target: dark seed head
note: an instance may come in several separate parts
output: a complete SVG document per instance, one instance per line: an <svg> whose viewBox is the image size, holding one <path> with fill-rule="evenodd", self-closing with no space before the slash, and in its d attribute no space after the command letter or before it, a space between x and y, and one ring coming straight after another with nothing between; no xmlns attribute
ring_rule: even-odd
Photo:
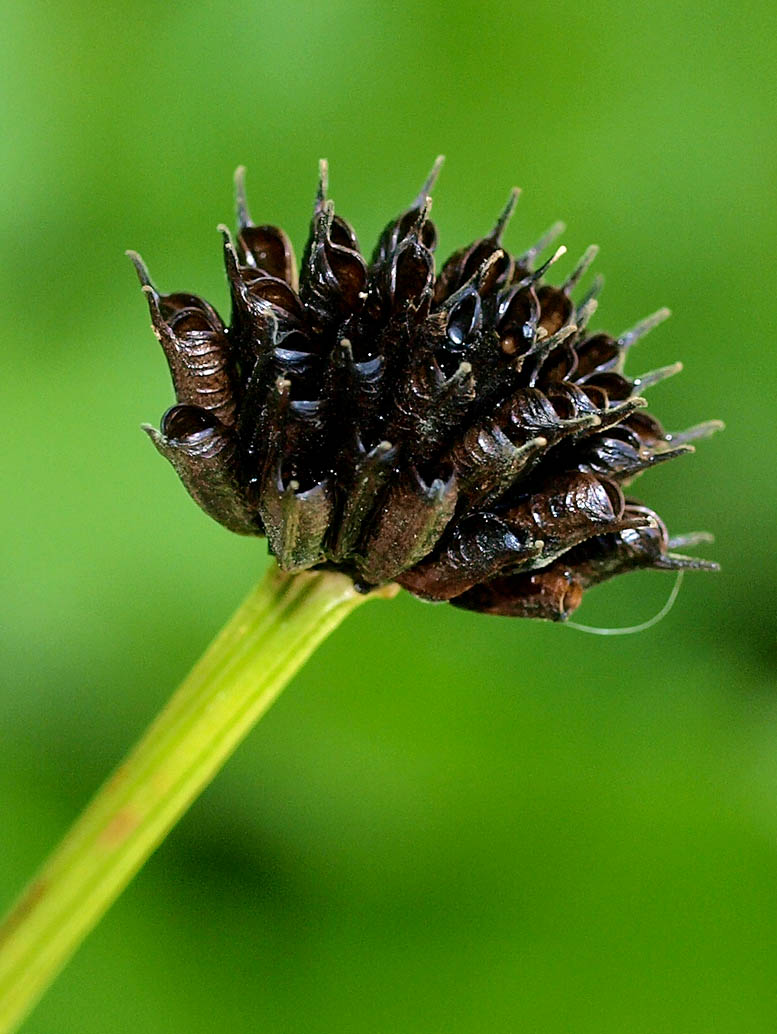
<svg viewBox="0 0 777 1034"><path fill-rule="evenodd" d="M420 597L490 614L564 620L580 603L585 589L617 574L640 568L715 569L715 564L672 553L670 547L704 540L693 535L671 540L656 513L624 494L624 488L646 468L694 450L690 442L721 427L717 421L671 435L646 410L640 392L681 369L679 363L632 379L623 372L625 355L635 342L669 314L664 309L618 337L586 330L601 287L600 278L577 303L571 296L598 251L591 246L560 287L547 283L545 275L566 249L542 261L542 254L564 228L557 223L540 242L516 257L503 250L502 238L519 194L515 190L490 233L453 254L435 273L436 230L430 219L430 192L441 166L439 158L415 202L385 227L369 263L362 255L354 231L327 197L327 166L323 161L311 227L298 272L292 244L281 229L251 221L241 168L236 175L238 236L221 227L233 310L228 325L207 302L190 294L158 292L138 254L131 252L173 380L177 403L149 435L203 510L231 531L266 537L280 567L291 572L321 566L345 570L361 592L393 580Z"/></svg>

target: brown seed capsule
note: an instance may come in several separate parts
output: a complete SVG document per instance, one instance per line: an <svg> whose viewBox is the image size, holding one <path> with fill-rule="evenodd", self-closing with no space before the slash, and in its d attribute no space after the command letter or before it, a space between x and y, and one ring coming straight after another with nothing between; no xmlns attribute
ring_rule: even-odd
<svg viewBox="0 0 777 1034"><path fill-rule="evenodd" d="M565 249L540 259L564 227L557 223L538 243L515 257L505 250L502 239L519 194L514 190L491 232L453 254L436 275L434 252L437 241L429 196L442 164L439 158L416 200L385 228L369 262L362 256L355 232L327 197L327 166L322 162L310 233L298 272L293 247L282 229L252 223L241 168L236 175L238 236L221 227L232 306L229 326L202 298L156 291L139 256L131 252L150 308L153 328L167 356L178 403L149 434L203 510L233 532L267 536L270 550L285 571L334 566L349 574L363 592L393 579L418 596L485 613L563 621L579 604L585 589L620 573L639 568L712 569L717 565L672 553L671 548L705 540L694 535L672 540L655 512L624 496L622 488L647 468L694 450L690 443L722 427L716 420L673 435L646 413L642 391L680 370L680 363L631 379L624 372L625 356L634 343L669 314L663 309L618 338L586 330L603 282L598 278L578 303L571 295L597 253L591 246L559 287L545 278Z"/></svg>

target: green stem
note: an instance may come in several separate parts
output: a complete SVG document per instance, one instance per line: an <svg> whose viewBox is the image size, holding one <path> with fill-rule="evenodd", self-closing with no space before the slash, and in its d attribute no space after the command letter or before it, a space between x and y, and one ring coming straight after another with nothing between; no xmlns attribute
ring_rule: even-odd
<svg viewBox="0 0 777 1034"><path fill-rule="evenodd" d="M95 924L316 647L365 597L356 593L347 577L326 571L285 576L274 567L232 617L122 765L107 780L0 926L0 1034L14 1031Z"/></svg>

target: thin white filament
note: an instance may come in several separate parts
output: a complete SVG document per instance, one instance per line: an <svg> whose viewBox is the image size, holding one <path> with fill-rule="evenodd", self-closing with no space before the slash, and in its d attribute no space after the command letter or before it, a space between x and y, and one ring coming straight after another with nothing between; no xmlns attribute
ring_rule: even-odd
<svg viewBox="0 0 777 1034"><path fill-rule="evenodd" d="M569 621L565 623L567 627L586 633L603 636L631 635L645 631L662 621L670 612L679 594L685 571L679 570L673 588L666 602L659 612L645 622L631 626L619 628L602 628Z"/></svg>

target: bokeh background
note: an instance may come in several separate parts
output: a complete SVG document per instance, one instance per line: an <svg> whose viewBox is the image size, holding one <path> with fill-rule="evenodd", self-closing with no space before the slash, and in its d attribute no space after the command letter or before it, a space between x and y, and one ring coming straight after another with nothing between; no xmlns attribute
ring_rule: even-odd
<svg viewBox="0 0 777 1034"><path fill-rule="evenodd" d="M633 374L682 358L686 372L653 390L651 407L670 429L721 416L729 429L690 457L645 476L639 490L676 530L713 529L720 576L689 576L672 614L643 635L605 640L556 626L475 616L408 598L364 607L321 649L104 920L27 1023L28 1034L211 1034L215 1032L579 1034L772 1034L777 1027L777 777L774 274L777 262L776 7L768 0L714 7L687 0L534 4L341 0L315 4L17 0L4 15L2 66L3 461L0 730L0 908L5 906L266 566L264 544L232 537L202 516L138 428L172 402L167 373L124 249L138 247L162 288L197 291L226 306L216 223L230 218L232 170L245 162L254 218L283 224L301 249L312 205L318 157L330 159L332 197L367 243L414 195L438 151L449 156L434 198L443 254L489 228L514 182L525 189L506 243L517 251L562 217L571 254L560 273L594 240L608 281L595 326L619 332L665 303L676 314L633 353ZM671 589L670 576L634 574L588 596L579 620L602 625L630 625L658 611Z"/></svg>

